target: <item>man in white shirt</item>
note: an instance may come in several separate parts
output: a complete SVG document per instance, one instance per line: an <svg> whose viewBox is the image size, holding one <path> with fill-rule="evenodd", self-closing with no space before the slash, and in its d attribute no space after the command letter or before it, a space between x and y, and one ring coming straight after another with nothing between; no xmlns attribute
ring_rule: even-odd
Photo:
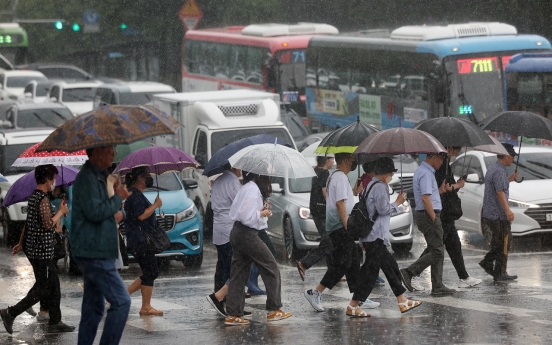
<svg viewBox="0 0 552 345"><path fill-rule="evenodd" d="M357 165L354 155L347 153L334 154L338 169L329 177L327 187L326 212L326 228L335 250L331 254L331 260L326 273L316 288L304 291L304 295L316 311L324 311L321 302L321 294L327 288L332 289L345 275L351 293L354 293L357 287L360 264L358 253L358 247L353 239L347 232L347 223L348 217L355 204L354 196L362 190L362 184L357 184L353 192L347 174L351 171L356 169ZM371 315L360 309L360 300L351 300L345 314L352 317L368 317Z"/></svg>

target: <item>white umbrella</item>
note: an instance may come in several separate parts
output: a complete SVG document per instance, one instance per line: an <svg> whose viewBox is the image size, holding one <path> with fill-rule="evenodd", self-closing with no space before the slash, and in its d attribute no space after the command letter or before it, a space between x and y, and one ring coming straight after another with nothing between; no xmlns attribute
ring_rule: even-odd
<svg viewBox="0 0 552 345"><path fill-rule="evenodd" d="M236 153L228 159L229 162L232 167L245 171L261 175L277 177L297 178L312 177L316 175L313 168L301 153L295 150L281 145L273 144L259 144L246 147Z"/></svg>

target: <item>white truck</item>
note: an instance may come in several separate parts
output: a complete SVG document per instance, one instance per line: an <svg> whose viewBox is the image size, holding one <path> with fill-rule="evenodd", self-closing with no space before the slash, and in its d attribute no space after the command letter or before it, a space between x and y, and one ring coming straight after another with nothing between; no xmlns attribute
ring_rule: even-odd
<svg viewBox="0 0 552 345"><path fill-rule="evenodd" d="M192 178L198 182L198 188L188 190L189 195L196 205L203 219L205 234L211 234L212 214L210 203L210 190L209 179L202 175L205 166L215 152L228 144L240 139L260 134L269 134L289 143L295 148L295 144L288 130L280 120L280 112L279 95L275 94L252 90L225 90L219 91L160 94L154 95L153 100L154 106L172 116L184 125L174 135L154 137L156 145L176 147L194 156L201 165L199 168L186 170L182 174L184 178Z"/></svg>

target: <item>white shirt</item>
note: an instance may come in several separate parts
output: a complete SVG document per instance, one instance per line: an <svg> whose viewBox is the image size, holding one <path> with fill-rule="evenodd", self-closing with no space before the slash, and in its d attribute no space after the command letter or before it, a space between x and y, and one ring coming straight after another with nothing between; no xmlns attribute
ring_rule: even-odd
<svg viewBox="0 0 552 345"><path fill-rule="evenodd" d="M338 170L336 172L330 175L329 182L327 189L326 210L326 231L330 233L345 227L344 226L337 210L336 202L344 200L345 202L347 217L353 209L355 202L353 192L350 182L346 174Z"/></svg>
<svg viewBox="0 0 552 345"><path fill-rule="evenodd" d="M227 170L225 170L217 179L213 181L211 193L211 207L213 211L213 244L218 245L222 245L228 243L230 234L234 221L230 218L229 214L233 201L241 187L241 184L237 176L233 173Z"/></svg>
<svg viewBox="0 0 552 345"><path fill-rule="evenodd" d="M252 181L250 181L242 186L235 198L230 209L230 218L234 221L238 221L247 226L259 230L267 229L267 223L268 217L261 217L260 214L263 208L263 201L261 193L257 185Z"/></svg>

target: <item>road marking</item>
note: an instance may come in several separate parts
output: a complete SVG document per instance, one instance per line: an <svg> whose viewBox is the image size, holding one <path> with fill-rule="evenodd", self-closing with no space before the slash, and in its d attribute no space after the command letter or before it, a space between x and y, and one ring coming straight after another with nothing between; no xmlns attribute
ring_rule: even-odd
<svg viewBox="0 0 552 345"><path fill-rule="evenodd" d="M521 317L534 316L533 314L543 312L539 310L533 310L521 308L502 306L498 304L493 304L458 298L450 297L426 297L423 301L425 302L463 309L479 311L503 315L508 314Z"/></svg>

